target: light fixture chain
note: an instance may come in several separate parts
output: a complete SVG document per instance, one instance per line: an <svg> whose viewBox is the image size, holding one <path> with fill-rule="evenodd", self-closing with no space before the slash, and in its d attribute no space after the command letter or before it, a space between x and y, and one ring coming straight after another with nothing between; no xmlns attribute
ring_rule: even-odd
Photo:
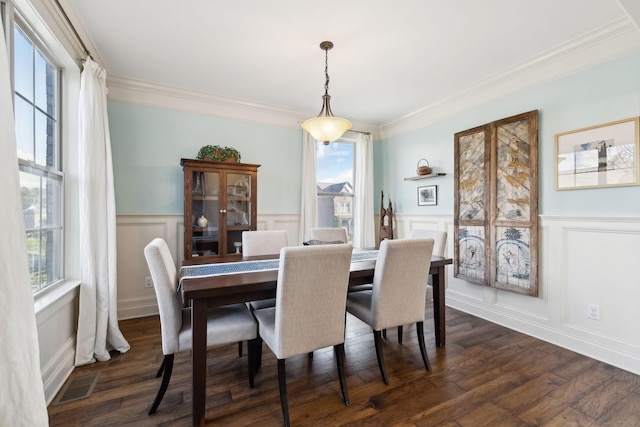
<svg viewBox="0 0 640 427"><path fill-rule="evenodd" d="M328 95L329 80L330 80L328 73L328 49L325 49L325 78L326 76L325 85L325 95Z"/></svg>

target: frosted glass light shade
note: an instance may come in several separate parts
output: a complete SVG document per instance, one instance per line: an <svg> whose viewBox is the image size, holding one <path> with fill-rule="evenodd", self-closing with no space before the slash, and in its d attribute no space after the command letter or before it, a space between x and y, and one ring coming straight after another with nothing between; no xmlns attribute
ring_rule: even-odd
<svg viewBox="0 0 640 427"><path fill-rule="evenodd" d="M317 117L305 120L302 124L302 128L309 133L312 137L318 141L321 141L327 144L338 139L348 130L352 127L352 123L349 120L337 117Z"/></svg>

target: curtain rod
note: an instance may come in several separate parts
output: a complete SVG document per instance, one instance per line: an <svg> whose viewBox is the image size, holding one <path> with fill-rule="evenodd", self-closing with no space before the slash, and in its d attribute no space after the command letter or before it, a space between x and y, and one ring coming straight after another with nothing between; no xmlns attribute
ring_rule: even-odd
<svg viewBox="0 0 640 427"><path fill-rule="evenodd" d="M351 129L346 132L351 132L360 133L366 135L371 135L371 132L355 130Z"/></svg>
<svg viewBox="0 0 640 427"><path fill-rule="evenodd" d="M87 48L85 44L64 9L59 0L54 0L57 6L61 12L63 16L73 32L77 40L81 45L86 55L93 59L90 52Z"/></svg>

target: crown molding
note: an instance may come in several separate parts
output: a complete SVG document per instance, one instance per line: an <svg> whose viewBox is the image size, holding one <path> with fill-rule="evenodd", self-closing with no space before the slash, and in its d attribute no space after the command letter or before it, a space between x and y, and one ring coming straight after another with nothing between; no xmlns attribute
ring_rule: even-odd
<svg viewBox="0 0 640 427"><path fill-rule="evenodd" d="M107 76L107 87L109 91L109 100L194 113L267 124L299 129L303 121L310 117L306 114L295 110L258 103L252 101L218 95L203 93L182 88L145 81L116 76ZM365 132L371 132L376 137L378 133L378 127L364 122L353 121L353 128Z"/></svg>
<svg viewBox="0 0 640 427"><path fill-rule="evenodd" d="M372 132L375 140L384 139L420 128L452 116L466 110L517 92L551 82L640 50L640 33L632 21L624 17L546 52L532 59L481 80L472 85L437 102L423 107L385 124L378 126L362 122L353 122L353 128L361 131ZM110 100L260 123L299 129L302 122L309 116L296 110L257 103L252 101L198 92L181 88L117 76L108 76L107 83Z"/></svg>
<svg viewBox="0 0 640 427"><path fill-rule="evenodd" d="M452 116L463 111L517 92L551 82L640 50L640 33L635 26L628 18L624 17L546 52L530 60L479 81L473 85L435 103L428 105L395 120L380 126L380 135L383 139L408 132Z"/></svg>
<svg viewBox="0 0 640 427"><path fill-rule="evenodd" d="M145 81L115 76L108 76L107 85L110 100L208 115L265 123L294 128L299 127L301 122L305 119L300 112L284 108L271 106L250 101L217 95L203 93L181 88Z"/></svg>

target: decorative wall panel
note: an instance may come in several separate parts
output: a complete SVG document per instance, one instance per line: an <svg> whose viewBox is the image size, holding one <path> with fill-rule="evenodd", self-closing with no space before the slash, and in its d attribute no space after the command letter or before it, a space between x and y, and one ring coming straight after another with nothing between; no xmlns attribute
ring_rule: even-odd
<svg viewBox="0 0 640 427"><path fill-rule="evenodd" d="M472 282L529 295L537 296L537 139L538 111L532 111L455 134L455 195L454 276Z"/></svg>

